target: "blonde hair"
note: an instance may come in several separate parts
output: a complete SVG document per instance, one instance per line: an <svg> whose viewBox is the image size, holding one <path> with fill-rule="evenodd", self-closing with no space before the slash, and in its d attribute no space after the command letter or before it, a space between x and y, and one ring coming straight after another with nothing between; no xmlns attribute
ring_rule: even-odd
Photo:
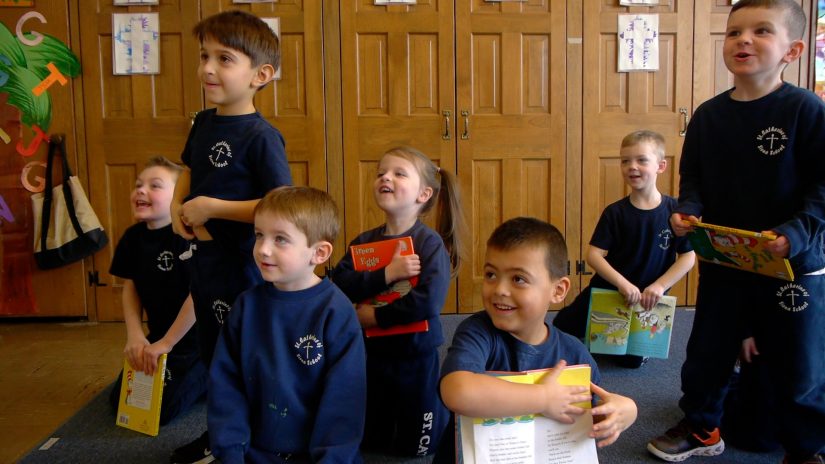
<svg viewBox="0 0 825 464"><path fill-rule="evenodd" d="M144 166L144 170L153 167L160 167L164 168L170 172L173 176L176 181L183 169L184 168L163 156L159 155L149 158Z"/></svg>
<svg viewBox="0 0 825 464"><path fill-rule="evenodd" d="M638 130L628 134L622 139L621 148L624 148L637 145L644 142L652 144L655 152L659 161L665 160L665 147L666 143L664 137L657 132L649 130Z"/></svg>
<svg viewBox="0 0 825 464"><path fill-rule="evenodd" d="M435 230L441 237L450 257L452 275L454 276L461 264L463 253L463 238L465 234L466 226L463 219L460 196L457 180L451 173L437 166L423 152L408 146L400 146L389 150L381 157L394 156L407 160L412 163L419 175L422 185L431 188L433 193L429 200L421 207L420 216L426 216L429 211L435 208Z"/></svg>
<svg viewBox="0 0 825 464"><path fill-rule="evenodd" d="M338 210L334 201L327 192L310 187L298 186L282 186L268 192L259 202L254 209L254 216L266 213L278 216L290 222L307 237L307 243L311 245L320 241L334 242L339 232Z"/></svg>

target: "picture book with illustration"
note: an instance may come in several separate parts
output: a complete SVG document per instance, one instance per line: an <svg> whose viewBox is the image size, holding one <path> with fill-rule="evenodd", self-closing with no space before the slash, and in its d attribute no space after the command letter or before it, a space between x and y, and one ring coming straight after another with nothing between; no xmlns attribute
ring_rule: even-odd
<svg viewBox="0 0 825 464"><path fill-rule="evenodd" d="M399 243L401 243L401 255L406 256L414 253L412 238L408 236L350 246L350 252L352 256L354 271L372 271L386 267L391 262ZM362 302L378 307L386 305L407 294L418 282L418 275L409 279L402 279L392 283L389 289ZM364 330L367 338L429 331L429 322L425 320L406 324L398 325L387 328L373 327Z"/></svg>
<svg viewBox="0 0 825 464"><path fill-rule="evenodd" d="M166 367L167 353L159 356L157 370L150 376L132 368L127 359L124 363L120 396L116 420L117 425L155 437L159 431L161 404Z"/></svg>
<svg viewBox="0 0 825 464"><path fill-rule="evenodd" d="M766 242L776 239L775 235L698 222L693 222L693 230L688 234L688 238L700 260L742 270L761 274L793 282L794 276L789 261L774 255L763 247Z"/></svg>
<svg viewBox="0 0 825 464"><path fill-rule="evenodd" d="M456 415L457 451L457 462L465 464L498 463L505 464L528 463L572 463L591 464L598 463L595 440L588 436L593 426L593 415L586 413L579 416L573 424L565 424L538 414L529 414L516 417L476 418ZM591 369L589 365L574 365L566 367L559 377L558 382L563 385L590 385ZM511 382L533 384L539 382L552 368L518 373L489 372L489 374ZM575 405L587 409L591 408L591 402L582 402Z"/></svg>
<svg viewBox="0 0 825 464"><path fill-rule="evenodd" d="M617 291L592 287L588 322L586 333L586 344L592 353L622 355L626 354L659 358L668 358L673 324L675 316L676 297L667 295L663 296L653 308L646 310L639 304L628 307L623 296Z"/></svg>

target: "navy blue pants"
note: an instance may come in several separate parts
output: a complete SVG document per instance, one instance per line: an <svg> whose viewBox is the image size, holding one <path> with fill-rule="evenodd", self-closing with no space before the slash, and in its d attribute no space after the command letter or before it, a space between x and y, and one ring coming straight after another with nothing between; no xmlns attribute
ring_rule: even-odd
<svg viewBox="0 0 825 464"><path fill-rule="evenodd" d="M173 350L167 357L167 375L164 385L161 407L160 424L164 425L182 413L189 409L192 405L205 396L207 389L208 371L200 359L197 352L188 353L183 355L176 355ZM109 398L112 407L117 411L122 381L123 372L122 369L115 382Z"/></svg>
<svg viewBox="0 0 825 464"><path fill-rule="evenodd" d="M682 397L680 406L691 424L709 429L720 426L724 400L733 368L744 336L753 335L760 355L757 360L762 380L758 386L766 400L756 406L776 424L777 438L788 453L810 455L825 450L825 276L799 276L792 282L749 274L740 280L724 280L717 276L725 274L712 271L700 277L695 319L687 348L687 357L682 369Z"/></svg>
<svg viewBox="0 0 825 464"><path fill-rule="evenodd" d="M387 453L403 456L422 456L434 454L449 419L449 412L443 404L438 393L439 381L439 361L437 349L412 358L404 359L381 357L367 353L367 404L365 432L362 447L367 450Z"/></svg>
<svg viewBox="0 0 825 464"><path fill-rule="evenodd" d="M188 261L190 265L190 290L192 295L197 323L199 345L201 350L201 357L207 367L210 365L220 329L228 316L230 309L239 294L263 281L251 254L243 256L237 251L228 252L216 241L197 241L193 255Z"/></svg>

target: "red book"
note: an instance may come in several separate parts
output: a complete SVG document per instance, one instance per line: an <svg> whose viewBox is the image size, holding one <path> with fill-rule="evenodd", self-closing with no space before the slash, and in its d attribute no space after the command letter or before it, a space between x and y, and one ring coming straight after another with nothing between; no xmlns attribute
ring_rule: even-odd
<svg viewBox="0 0 825 464"><path fill-rule="evenodd" d="M414 253L412 237L404 237L350 246L350 251L352 256L354 271L372 271L386 267L391 261L399 242L403 244L401 255L406 256ZM362 303L370 304L376 307L384 306L405 295L418 283L418 275L409 279L404 279L394 282L389 289L363 301ZM429 325L427 319L406 324L398 325L387 328L373 327L365 330L366 338L429 331Z"/></svg>

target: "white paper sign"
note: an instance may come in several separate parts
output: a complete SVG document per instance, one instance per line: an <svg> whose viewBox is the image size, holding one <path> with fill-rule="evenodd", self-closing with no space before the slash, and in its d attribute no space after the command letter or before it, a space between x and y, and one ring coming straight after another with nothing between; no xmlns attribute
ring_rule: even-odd
<svg viewBox="0 0 825 464"><path fill-rule="evenodd" d="M633 14L629 15L618 15L618 72L637 71L654 71L659 69L659 17L655 14Z"/></svg>
<svg viewBox="0 0 825 464"><path fill-rule="evenodd" d="M657 5L659 4L659 0L620 0L620 5L624 6L643 5Z"/></svg>
<svg viewBox="0 0 825 464"><path fill-rule="evenodd" d="M156 5L159 3L158 0L114 0L114 5Z"/></svg>
<svg viewBox="0 0 825 464"><path fill-rule="evenodd" d="M113 46L113 71L114 75L133 74L159 74L159 18L158 13L126 13L124 14L113 14L112 40Z"/></svg>
<svg viewBox="0 0 825 464"><path fill-rule="evenodd" d="M379 5L400 4L416 4L418 0L374 0L374 5Z"/></svg>

